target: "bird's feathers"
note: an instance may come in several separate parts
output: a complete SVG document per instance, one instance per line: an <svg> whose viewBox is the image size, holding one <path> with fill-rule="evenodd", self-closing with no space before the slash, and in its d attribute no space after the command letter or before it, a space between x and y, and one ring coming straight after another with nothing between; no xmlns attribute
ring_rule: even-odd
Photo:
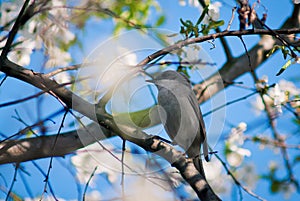
<svg viewBox="0 0 300 201"><path fill-rule="evenodd" d="M159 91L158 96L158 100L159 104L165 111L160 112L165 114L163 120L166 131L172 140L186 151L189 157L194 157L199 156L201 144L203 144L203 152L205 156L206 160L208 160L208 148L206 140L206 133L205 126L199 106L196 98L194 93L191 88L189 80L186 76L176 72L177 71L165 71L155 78L152 82L156 84Z"/></svg>

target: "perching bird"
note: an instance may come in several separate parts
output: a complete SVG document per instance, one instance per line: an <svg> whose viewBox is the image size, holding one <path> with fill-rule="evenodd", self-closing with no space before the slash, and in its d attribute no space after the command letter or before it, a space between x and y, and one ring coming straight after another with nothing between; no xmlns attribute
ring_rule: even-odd
<svg viewBox="0 0 300 201"><path fill-rule="evenodd" d="M200 173L205 177L200 154L201 145L203 144L203 151L206 161L209 160L205 126L200 108L199 107L197 100L193 91L188 77L175 71L168 70L160 74L153 80L146 80L155 84L158 89L158 105L162 107L159 112L162 123L167 133L172 140L174 144L177 144L185 150L188 157L193 158L195 166Z"/></svg>

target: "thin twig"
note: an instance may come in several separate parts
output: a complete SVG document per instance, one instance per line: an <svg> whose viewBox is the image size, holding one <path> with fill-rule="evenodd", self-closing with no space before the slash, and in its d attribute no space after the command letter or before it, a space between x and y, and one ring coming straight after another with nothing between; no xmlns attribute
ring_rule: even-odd
<svg viewBox="0 0 300 201"><path fill-rule="evenodd" d="M11 183L8 193L7 193L5 201L8 201L10 197L14 197L10 195L12 192L13 187L16 181L17 173L19 167L19 163L18 163L16 164L15 165L15 169L12 182Z"/></svg>
<svg viewBox="0 0 300 201"><path fill-rule="evenodd" d="M67 108L65 108L65 112L61 122L61 124L59 128L55 139L52 146L52 151L49 164L47 173L44 181L45 183L43 192L41 196L41 199L40 200L44 199L43 198L44 193L47 191L47 184L49 179L50 173L50 171L52 167L53 157L54 159L53 154L53 152L57 142L57 140L61 132L62 127L63 129L64 122L69 111L69 109Z"/></svg>
<svg viewBox="0 0 300 201"><path fill-rule="evenodd" d="M238 102L242 100L244 100L252 96L254 96L252 95L259 93L256 91L240 98L234 100L226 103L216 108L215 108L212 110L208 112L203 114L203 118L204 117L216 111L225 107L226 106L228 106L234 103Z"/></svg>
<svg viewBox="0 0 300 201"><path fill-rule="evenodd" d="M179 42L173 45L171 45L152 54L143 59L138 65L140 66L145 65L151 61L161 56L166 55L172 52L190 44L199 43L205 41L222 37L230 36L234 36L255 35L272 35L271 31L263 29L256 29L252 30L232 31L225 31L208 35L195 38L190 38ZM282 29L277 30L275 31L279 34L293 34L298 33L300 32L300 28L293 28L289 29Z"/></svg>
<svg viewBox="0 0 300 201"><path fill-rule="evenodd" d="M1 87L3 83L4 83L8 76L6 74L2 80L1 80L0 85Z"/></svg>
<svg viewBox="0 0 300 201"><path fill-rule="evenodd" d="M65 110L63 109L58 111L57 111L50 115L46 118L45 119L33 124L30 126L28 126L14 134L0 141L0 144L15 137L20 136L25 134L29 131L33 129L33 128L41 125L46 121L51 121L54 125L55 123L51 118L55 117L60 114Z"/></svg>
<svg viewBox="0 0 300 201"><path fill-rule="evenodd" d="M226 58L227 58L227 62L229 62L233 60L233 55L232 57L231 49L230 49L228 44L225 38L224 37L220 37L220 40L222 45L225 52ZM221 31L219 27L216 29L217 34L218 33L222 32Z"/></svg>
<svg viewBox="0 0 300 201"><path fill-rule="evenodd" d="M19 174L22 181L24 187L27 193L32 200L34 200L34 198L31 187L27 181L27 180L24 175L23 171L20 171Z"/></svg>
<svg viewBox="0 0 300 201"><path fill-rule="evenodd" d="M17 100L4 103L0 104L0 108L3 107L10 106L12 105L21 103L27 101L31 99L36 98L45 93L47 93L53 90L54 89L66 86L74 83L76 81L71 81L73 82L69 82L61 84L57 87L53 88L49 88L35 94L27 97L23 98Z"/></svg>
<svg viewBox="0 0 300 201"><path fill-rule="evenodd" d="M280 105L283 106L286 110L290 112L294 115L296 119L300 120L300 117L298 113L291 108L286 105L283 103ZM272 97L267 93L264 95L266 95L271 99L274 101L274 98ZM291 101L287 101L286 103L297 102L297 100L293 101L295 100L289 100Z"/></svg>
<svg viewBox="0 0 300 201"><path fill-rule="evenodd" d="M232 13L231 18L226 29L226 31L229 31L234 18L235 10L236 12L237 7L233 7L232 9Z"/></svg>
<svg viewBox="0 0 300 201"><path fill-rule="evenodd" d="M218 65L214 62L214 63L209 62L205 62L201 61L201 58L200 60L190 61L177 61L179 62L173 61L166 61L155 63L150 63L146 65L143 65L144 68L147 69L150 67L155 66L173 65L202 65L214 66ZM137 65L136 65L132 67L137 67Z"/></svg>
<svg viewBox="0 0 300 201"><path fill-rule="evenodd" d="M259 142L261 144L266 145L264 144L269 145L271 145L275 147L277 147L289 149L293 149L300 150L300 146L299 144L297 145L287 144L283 142L277 140L273 140L266 137L252 136L245 136L244 138L245 140L249 140L253 142Z"/></svg>
<svg viewBox="0 0 300 201"><path fill-rule="evenodd" d="M12 116L12 118L13 118L25 125L28 129L29 127L29 130L27 131L29 131L33 134L37 136L37 135L29 126L21 117L18 111L17 110L16 108L14 111L16 115L17 116Z"/></svg>
<svg viewBox="0 0 300 201"><path fill-rule="evenodd" d="M258 18L257 17L257 21L263 26L272 33L272 35L280 41L281 41L281 43L289 49L291 53L293 58L296 58L297 56L293 49L290 47L294 47L296 51L300 52L297 48L297 47L290 43L282 37L281 37L277 31L272 29L264 23Z"/></svg>
<svg viewBox="0 0 300 201"><path fill-rule="evenodd" d="M214 154L219 161L220 161L227 173L233 180L236 185L240 188L241 188L247 193L253 197L257 199L262 201L266 201L266 200L253 192L248 188L242 185L233 174L229 169L227 166L227 164L220 158L218 154L214 153Z"/></svg>
<svg viewBox="0 0 300 201"><path fill-rule="evenodd" d="M5 59L6 58L8 53L10 50L11 44L12 44L15 37L20 27L22 18L27 6L28 6L29 2L29 0L26 0L23 5L13 26L11 31L9 33L8 38L4 47L1 53L1 60Z"/></svg>
<svg viewBox="0 0 300 201"><path fill-rule="evenodd" d="M49 73L45 74L45 76L50 77L51 77L65 71L76 70L78 70L81 66L82 68L82 64L76 64L74 65L69 66L61 68L60 68Z"/></svg>
<svg viewBox="0 0 300 201"><path fill-rule="evenodd" d="M226 85L234 86L235 87L244 89L252 91L256 91L256 88L251 87L247 85L243 85L245 84L242 82L233 82L235 81L228 82L224 80L223 83Z"/></svg>
<svg viewBox="0 0 300 201"><path fill-rule="evenodd" d="M95 174L96 171L98 167L96 166L93 171L88 180L85 186L83 194L83 201L85 201L85 197L86 195L87 189L91 180Z"/></svg>
<svg viewBox="0 0 300 201"><path fill-rule="evenodd" d="M68 163L67 164L65 159L64 161L62 158L56 158L56 159L60 164L60 165L66 169L66 171L70 173L70 174L73 178L76 185L78 197L78 201L81 200L81 187L80 182L76 175L76 172L74 170L74 166L72 164Z"/></svg>
<svg viewBox="0 0 300 201"><path fill-rule="evenodd" d="M267 115L273 136L273 138L281 143L284 143L284 140L277 131L275 121L272 114L270 106L267 103L265 99L264 94L261 90L260 92L260 96L265 108L265 111ZM297 191L300 188L296 180L292 170L292 166L290 162L288 153L286 147L280 147L281 152L283 159L285 167L287 171L290 182L292 182L297 187ZM254 78L255 80L257 76L254 73Z"/></svg>
<svg viewBox="0 0 300 201"><path fill-rule="evenodd" d="M248 59L248 63L250 71L250 72L254 78L255 80L255 84L258 80L258 79L255 73L254 72L253 68L252 67L251 58L248 51L247 47L242 37L243 36L239 36L240 39L242 43Z"/></svg>
<svg viewBox="0 0 300 201"><path fill-rule="evenodd" d="M43 176L46 177L46 174L40 166L33 160L31 160L32 163ZM55 195L53 188L50 181L48 181L48 186L50 190L51 194L55 200L58 200Z"/></svg>
<svg viewBox="0 0 300 201"><path fill-rule="evenodd" d="M122 163L122 161L122 160L117 157L113 152L108 149L100 142L97 139L87 128L81 120L70 110L70 114L72 114L72 115L79 123L87 132L90 136L94 138L96 143L104 150L112 156L113 158ZM150 182L166 190L166 188L162 185L149 179L144 173L142 174L138 172L131 167L125 163L123 163L125 165L123 166L129 169L129 170L133 172L139 176L143 177L144 178Z"/></svg>
<svg viewBox="0 0 300 201"><path fill-rule="evenodd" d="M125 139L121 139L123 140L122 147L122 151L121 162L122 160L121 165L121 170L122 174L121 181L122 194L122 198L125 199L125 177L124 164L124 160L126 148L126 141Z"/></svg>

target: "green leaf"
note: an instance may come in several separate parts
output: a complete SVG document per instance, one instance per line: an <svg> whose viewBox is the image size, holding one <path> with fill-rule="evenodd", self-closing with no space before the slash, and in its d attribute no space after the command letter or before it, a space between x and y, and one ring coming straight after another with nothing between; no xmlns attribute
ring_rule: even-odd
<svg viewBox="0 0 300 201"><path fill-rule="evenodd" d="M127 113L122 113L114 114L114 118L119 119L128 119L128 117L130 117L130 121L134 123L135 125L139 127L144 128L150 127L157 124L158 122L155 121L150 119L150 112L151 114L151 115L158 116L158 108L156 107L151 107L138 111Z"/></svg>
<svg viewBox="0 0 300 201"><path fill-rule="evenodd" d="M185 33L185 30L183 26L181 26L180 29L180 33L183 34Z"/></svg>
<svg viewBox="0 0 300 201"><path fill-rule="evenodd" d="M179 66L179 69L178 67L177 71L182 73L186 75L187 77L191 77L188 75L187 68L183 66Z"/></svg>
<svg viewBox="0 0 300 201"><path fill-rule="evenodd" d="M184 19L180 18L180 20L181 24L187 27L188 26L186 22L182 20Z"/></svg>
<svg viewBox="0 0 300 201"><path fill-rule="evenodd" d="M276 75L277 76L281 75L292 63L291 59L289 59L282 67Z"/></svg>
<svg viewBox="0 0 300 201"><path fill-rule="evenodd" d="M33 130L30 129L30 130L26 132L26 137L30 137L34 134Z"/></svg>
<svg viewBox="0 0 300 201"><path fill-rule="evenodd" d="M163 14L162 16L160 16L156 22L155 26L156 24L156 26L160 26L164 23L166 18L165 17Z"/></svg>
<svg viewBox="0 0 300 201"><path fill-rule="evenodd" d="M271 185L271 192L275 193L279 191L280 189L281 183L277 181L273 181Z"/></svg>
<svg viewBox="0 0 300 201"><path fill-rule="evenodd" d="M281 49L284 59L286 59L289 54L290 53L288 49L287 49L283 46Z"/></svg>
<svg viewBox="0 0 300 201"><path fill-rule="evenodd" d="M207 25L201 25L202 29L202 34L204 35L208 35L210 29L209 28Z"/></svg>
<svg viewBox="0 0 300 201"><path fill-rule="evenodd" d="M300 120L296 118L292 120L294 121L293 122L299 126L300 124Z"/></svg>
<svg viewBox="0 0 300 201"><path fill-rule="evenodd" d="M221 20L217 21L211 21L209 25L210 29L214 29L220 26L224 25L224 20Z"/></svg>
<svg viewBox="0 0 300 201"><path fill-rule="evenodd" d="M281 47L282 46L276 45L269 51L271 52L267 53L266 57L268 57L272 55L275 51L281 48Z"/></svg>
<svg viewBox="0 0 300 201"><path fill-rule="evenodd" d="M193 27L193 32L195 35L195 37L198 37L199 35L198 31L199 33L199 31L198 27Z"/></svg>
<svg viewBox="0 0 300 201"><path fill-rule="evenodd" d="M293 163L295 164L300 162L300 155L299 155L294 158Z"/></svg>
<svg viewBox="0 0 300 201"><path fill-rule="evenodd" d="M207 8L210 6L207 5L203 10L202 14L201 15L197 21L196 25L199 25L203 20L205 16L208 12L209 9Z"/></svg>

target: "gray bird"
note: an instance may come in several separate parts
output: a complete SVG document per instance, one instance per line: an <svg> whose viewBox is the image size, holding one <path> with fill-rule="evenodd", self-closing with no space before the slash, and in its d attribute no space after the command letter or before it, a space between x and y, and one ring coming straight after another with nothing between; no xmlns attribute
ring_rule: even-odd
<svg viewBox="0 0 300 201"><path fill-rule="evenodd" d="M209 160L205 126L200 108L194 93L191 88L191 84L187 76L174 71L169 70L160 74L153 80L147 80L147 81L155 84L158 89L158 105L162 107L159 111L159 114L163 125L167 133L172 140L174 144L177 144L185 150L188 157L193 158L195 166L200 173L205 177L200 154L201 143L203 146L203 151L206 161Z"/></svg>

